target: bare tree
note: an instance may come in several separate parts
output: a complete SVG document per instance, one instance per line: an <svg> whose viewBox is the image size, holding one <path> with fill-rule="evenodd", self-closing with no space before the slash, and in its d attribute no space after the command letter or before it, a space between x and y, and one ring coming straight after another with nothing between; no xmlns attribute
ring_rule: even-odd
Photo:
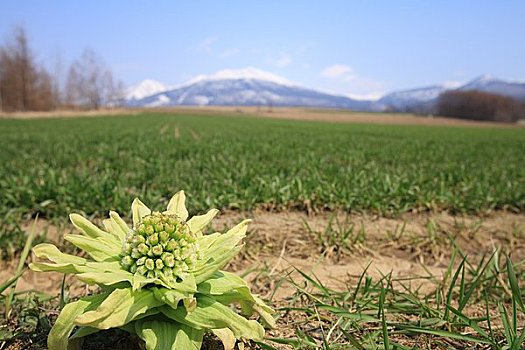
<svg viewBox="0 0 525 350"><path fill-rule="evenodd" d="M69 104L82 107L96 109L104 105L110 104L116 94L117 86L114 82L113 75L111 71L94 51L86 49L79 59L73 62L69 70L66 85L66 99Z"/></svg>
<svg viewBox="0 0 525 350"><path fill-rule="evenodd" d="M16 27L13 31L12 36L4 46L0 48L0 105L3 110L10 111L47 110L53 107L47 99L53 98L49 89L50 77L46 70L36 64L34 57L29 46L27 35L23 27ZM43 89L47 91L39 91Z"/></svg>

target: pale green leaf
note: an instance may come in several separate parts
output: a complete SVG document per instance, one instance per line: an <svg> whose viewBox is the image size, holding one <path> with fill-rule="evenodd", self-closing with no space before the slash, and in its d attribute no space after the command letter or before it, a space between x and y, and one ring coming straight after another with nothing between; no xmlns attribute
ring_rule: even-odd
<svg viewBox="0 0 525 350"><path fill-rule="evenodd" d="M204 238L208 236L202 236L199 240L199 246L203 240L205 244L201 247L202 258L198 260L195 267L192 272L195 277L197 284L199 284L207 279L223 267L237 254L241 247L239 244L246 235L247 225L252 220L244 220L224 234L216 236L214 235L212 242L208 245L209 241Z"/></svg>
<svg viewBox="0 0 525 350"><path fill-rule="evenodd" d="M184 287L178 282L172 282L174 281L169 282L163 278L148 278L142 275L137 272L133 275L132 282L131 280L133 290L139 290L143 287L149 284L153 284L164 287L168 289L175 289L180 287Z"/></svg>
<svg viewBox="0 0 525 350"><path fill-rule="evenodd" d="M185 308L180 307L175 310L168 306L161 307L160 310L164 315L178 322L185 324L190 327L198 329L207 330L225 328L229 328L234 334L237 339L243 338L248 339L261 340L264 335L264 329L260 324L253 320L248 320L236 313L228 307L216 301L210 297L202 295L197 297L197 307L191 312L187 312Z"/></svg>
<svg viewBox="0 0 525 350"><path fill-rule="evenodd" d="M232 273L225 271L217 271L206 280L202 282L198 285L198 292L201 293L211 295L219 295L230 292L236 290L241 290L242 292L247 294L247 298L251 296L248 285L246 283L242 278Z"/></svg>
<svg viewBox="0 0 525 350"><path fill-rule="evenodd" d="M78 214L70 214L70 220L75 227L83 233L89 237L94 238L104 237L108 235L108 233L100 229L88 220L82 216Z"/></svg>
<svg viewBox="0 0 525 350"><path fill-rule="evenodd" d="M110 210L110 218L103 221L103 223L107 231L115 237L119 242L123 242L126 236L131 230L127 225L116 212Z"/></svg>
<svg viewBox="0 0 525 350"><path fill-rule="evenodd" d="M121 266L120 261L107 261L97 262L87 261L86 266L87 267L93 270L91 271L84 271L87 272L117 272L124 271Z"/></svg>
<svg viewBox="0 0 525 350"><path fill-rule="evenodd" d="M197 283L201 283L206 280L216 272L222 268L231 260L237 255L240 250L241 250L242 246L237 246L233 248L217 247L216 251L212 257L208 257L206 260L202 259L197 262L195 267L192 272L196 279Z"/></svg>
<svg viewBox="0 0 525 350"><path fill-rule="evenodd" d="M190 219L189 219L187 223L189 227L191 232L192 232L198 236L202 236L202 231L213 219L218 213L219 211L216 209L210 209L206 214L198 216L194 216Z"/></svg>
<svg viewBox="0 0 525 350"><path fill-rule="evenodd" d="M222 236L222 234L217 232L215 233L201 236L197 238L201 251L205 251L209 249L209 248L218 238Z"/></svg>
<svg viewBox="0 0 525 350"><path fill-rule="evenodd" d="M255 299L255 303L245 302L244 309L252 307L254 311L259 314L262 319L267 326L271 328L275 328L276 326L275 318L272 316L275 312L274 310L264 303L264 301L254 295L251 296ZM253 314L250 311L249 314ZM243 302L240 303L243 305Z"/></svg>
<svg viewBox="0 0 525 350"><path fill-rule="evenodd" d="M145 341L147 350L177 350L181 349L188 350L199 350L202 344L202 340L204 333L202 330L198 330L192 329L184 325L173 322L165 322L153 320L151 321L137 321L135 324L135 331L138 336Z"/></svg>
<svg viewBox="0 0 525 350"><path fill-rule="evenodd" d="M107 261L118 260L121 252L121 248L120 244L113 241L108 240L104 237L100 237L96 239L89 237L78 235L64 235L64 239L68 241L83 250L95 260L98 261Z"/></svg>
<svg viewBox="0 0 525 350"><path fill-rule="evenodd" d="M36 262L34 263L30 263L29 266L30 269L37 272L58 272L67 274L72 272L73 274L78 273L82 271L82 266L78 266L73 264L60 264L41 262Z"/></svg>
<svg viewBox="0 0 525 350"><path fill-rule="evenodd" d="M122 289L115 289L98 308L77 317L74 322L79 325L94 327L100 329L107 329L122 326L134 320L149 310L150 310L163 304L155 298L152 291L146 290L134 291L130 288L124 288Z"/></svg>
<svg viewBox="0 0 525 350"><path fill-rule="evenodd" d="M109 294L99 294L96 295L85 297L77 301L67 304L62 310L51 330L48 336L48 340L47 342L49 350L67 350L68 344L69 336L76 325L73 321L80 315L86 311L98 307Z"/></svg>
<svg viewBox="0 0 525 350"><path fill-rule="evenodd" d="M47 243L39 244L32 249L33 253L39 258L44 258L56 263L63 264L85 265L87 261L86 259L76 256L68 254L62 253L55 245Z"/></svg>
<svg viewBox="0 0 525 350"><path fill-rule="evenodd" d="M46 259L51 261L54 263L42 262L37 262L29 264L30 269L41 272L54 271L65 273L73 273L86 272L90 269L85 266L87 262L86 259L72 255L61 253L56 246L47 243L43 243L33 247L33 252L36 257Z"/></svg>
<svg viewBox="0 0 525 350"><path fill-rule="evenodd" d="M186 299L193 298L193 293L183 292L178 291L165 288L152 288L155 298L165 304L175 309L179 306L179 302Z"/></svg>
<svg viewBox="0 0 525 350"><path fill-rule="evenodd" d="M212 333L216 335L221 341L225 350L233 350L235 346L236 342L235 336L232 331L228 328L224 328L220 329L212 329Z"/></svg>
<svg viewBox="0 0 525 350"><path fill-rule="evenodd" d="M250 316L257 312L269 327L275 327L275 321L272 315L275 311L266 305L261 299L251 293L249 288L245 281L240 277L232 273L224 271L217 271L208 279L198 285L198 292L204 294L213 295L216 300L226 305L237 302L240 303L244 315Z"/></svg>
<svg viewBox="0 0 525 350"><path fill-rule="evenodd" d="M161 283L160 279L154 278L148 278L142 275L137 272L133 275L132 284L132 290L135 291L139 290L143 287L148 284L157 283Z"/></svg>
<svg viewBox="0 0 525 350"><path fill-rule="evenodd" d="M184 191L181 190L174 195L169 202L166 210L165 213L177 215L181 220L185 221L189 215L185 205L186 197Z"/></svg>
<svg viewBox="0 0 525 350"><path fill-rule="evenodd" d="M151 214L151 210L143 203L137 198L136 197L132 203L131 210L132 208L132 214L133 228L135 228L142 219L144 217Z"/></svg>
<svg viewBox="0 0 525 350"><path fill-rule="evenodd" d="M119 271L105 272L90 272L77 274L78 279L90 285L95 285L93 284L109 286L117 284L123 282L129 282L131 285L134 275L124 270Z"/></svg>

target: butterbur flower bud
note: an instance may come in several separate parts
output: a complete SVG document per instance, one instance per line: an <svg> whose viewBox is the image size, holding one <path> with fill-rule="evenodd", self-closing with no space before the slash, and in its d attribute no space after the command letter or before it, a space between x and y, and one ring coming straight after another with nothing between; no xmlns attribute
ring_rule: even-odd
<svg viewBox="0 0 525 350"><path fill-rule="evenodd" d="M146 239L141 235L135 235L132 240L132 244L135 246L139 246L138 245L146 242Z"/></svg>
<svg viewBox="0 0 525 350"><path fill-rule="evenodd" d="M139 249L133 248L131 253L131 257L135 259L137 259L141 257L143 255L137 250Z"/></svg>
<svg viewBox="0 0 525 350"><path fill-rule="evenodd" d="M163 251L164 251L162 245L158 244L159 245L156 245L151 249L153 254L157 256L158 256L162 255Z"/></svg>
<svg viewBox="0 0 525 350"><path fill-rule="evenodd" d="M165 225L165 231L169 234L174 233L175 231L175 225L173 225L169 223Z"/></svg>
<svg viewBox="0 0 525 350"><path fill-rule="evenodd" d="M134 260L131 256L127 255L128 256L124 256L121 260L121 264L124 266L129 268L134 262Z"/></svg>
<svg viewBox="0 0 525 350"><path fill-rule="evenodd" d="M149 270L153 270L155 268L155 264L153 259L147 258L149 259L146 259L144 266Z"/></svg>
<svg viewBox="0 0 525 350"><path fill-rule="evenodd" d="M146 244L142 243L137 247L137 250L143 255L147 255L148 251L149 253L149 248Z"/></svg>
<svg viewBox="0 0 525 350"><path fill-rule="evenodd" d="M158 244L159 240L158 233L155 233L151 235L148 239L148 243L152 246Z"/></svg>
<svg viewBox="0 0 525 350"><path fill-rule="evenodd" d="M154 228L151 226L146 226L145 230L144 228L144 232L145 232L147 236L151 236L154 232Z"/></svg>
<svg viewBox="0 0 525 350"><path fill-rule="evenodd" d="M121 263L122 267L128 271L142 275L149 278L165 278L169 280L182 279L187 276L189 269L194 266L199 257L196 237L191 231L188 225L173 214L165 214L155 212L144 217L135 226L135 230L127 236L123 245ZM131 266L134 266L132 271Z"/></svg>
<svg viewBox="0 0 525 350"><path fill-rule="evenodd" d="M163 260L159 259L158 258L155 262L155 268L158 270L162 270L164 266Z"/></svg>
<svg viewBox="0 0 525 350"><path fill-rule="evenodd" d="M177 249L178 247L178 245L176 241L175 240L171 240L167 242L164 249L168 251L173 251Z"/></svg>
<svg viewBox="0 0 525 350"><path fill-rule="evenodd" d="M162 260L166 266L171 267L173 267L175 263L175 260L173 254L169 253L163 253L162 256Z"/></svg>
<svg viewBox="0 0 525 350"><path fill-rule="evenodd" d="M166 243L169 239L170 238L168 232L164 231L161 231L159 234L159 239L161 243Z"/></svg>
<svg viewBox="0 0 525 350"><path fill-rule="evenodd" d="M132 245L128 243L124 243L123 246L123 253L128 255L131 254L132 250Z"/></svg>

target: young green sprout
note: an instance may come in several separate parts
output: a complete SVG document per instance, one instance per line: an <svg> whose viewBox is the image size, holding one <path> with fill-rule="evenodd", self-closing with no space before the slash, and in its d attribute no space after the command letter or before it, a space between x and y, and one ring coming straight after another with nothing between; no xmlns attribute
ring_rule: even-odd
<svg viewBox="0 0 525 350"><path fill-rule="evenodd" d="M153 212L137 198L132 205L133 227L129 228L116 212L110 212L110 218L104 221L104 231L76 213L69 216L73 224L83 235L66 235L65 239L86 252L91 259L84 258L62 253L54 245L45 243L36 246L33 251L38 258L45 258L51 262L36 262L29 265L35 271L55 271L74 274L84 283L101 286L101 293L81 298L64 306L48 336L48 346L50 350L66 350L74 344L70 341L104 329L119 328L137 335L145 341L147 349L200 349L205 332L212 332L220 338L226 349L231 349L236 339L262 340L264 336L264 327L257 320L245 318L257 314L265 326L274 327L273 310L251 292L245 281L237 275L221 270L240 250L249 220L245 220L225 233L201 234L218 212L214 208L204 215L188 218L184 192L180 191L172 197L165 212ZM229 305L236 303L241 307L242 315L237 314Z"/></svg>

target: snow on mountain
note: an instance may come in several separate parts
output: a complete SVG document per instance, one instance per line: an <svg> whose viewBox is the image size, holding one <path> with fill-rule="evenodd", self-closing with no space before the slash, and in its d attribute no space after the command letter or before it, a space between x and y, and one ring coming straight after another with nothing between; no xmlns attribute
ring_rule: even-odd
<svg viewBox="0 0 525 350"><path fill-rule="evenodd" d="M343 96L333 95L297 86L288 80L270 73L251 68L237 70L223 70L211 75L197 77L182 86L138 100L128 101L128 105L134 107L148 107L190 105L202 106L206 105L227 106L293 106L327 108L353 109L368 110L371 103L370 101L359 101Z"/></svg>
<svg viewBox="0 0 525 350"><path fill-rule="evenodd" d="M428 103L436 99L443 92L448 89L443 85L434 85L431 86L407 90L397 91L388 94L379 99L377 102L381 109L386 110L408 111L417 106Z"/></svg>
<svg viewBox="0 0 525 350"><path fill-rule="evenodd" d="M126 100L139 100L146 97L166 91L170 89L170 87L160 82L150 79L146 79L137 84L130 87L126 90Z"/></svg>
<svg viewBox="0 0 525 350"><path fill-rule="evenodd" d="M302 87L280 76L251 67L241 69L225 69L209 75L200 75L176 87L170 87L162 83L152 80L146 80L127 90L127 104L131 107L150 107L188 105L203 106L207 105L228 106L294 106L324 108L336 108L369 111L385 111L389 110L425 113L433 113L439 95L445 91L454 90L464 91L471 90L485 91L525 100L525 83L511 82L497 79L489 75L483 75L463 85L457 82L446 82L441 84L406 90L396 91L380 96L339 95L315 90Z"/></svg>
<svg viewBox="0 0 525 350"><path fill-rule="evenodd" d="M380 109L388 110L426 112L432 112L439 96L443 92L452 90L463 91L470 91L474 90L502 95L516 99L525 101L525 83L506 81L498 79L491 75L485 74L465 84L459 84L456 82L452 82L426 87L408 90L398 91L388 94L377 101Z"/></svg>
<svg viewBox="0 0 525 350"><path fill-rule="evenodd" d="M525 83L520 82L506 81L496 78L490 75L483 75L466 84L457 90L465 91L474 90L492 93L502 95L516 99L521 100L525 100Z"/></svg>
<svg viewBox="0 0 525 350"><path fill-rule="evenodd" d="M227 69L221 70L209 75L200 75L190 80L181 86L186 86L203 81L230 80L237 80L241 79L248 80L259 80L271 82L282 85L291 86L295 86L292 82L284 78L269 72L264 71L257 69L253 67L249 67L241 69Z"/></svg>

